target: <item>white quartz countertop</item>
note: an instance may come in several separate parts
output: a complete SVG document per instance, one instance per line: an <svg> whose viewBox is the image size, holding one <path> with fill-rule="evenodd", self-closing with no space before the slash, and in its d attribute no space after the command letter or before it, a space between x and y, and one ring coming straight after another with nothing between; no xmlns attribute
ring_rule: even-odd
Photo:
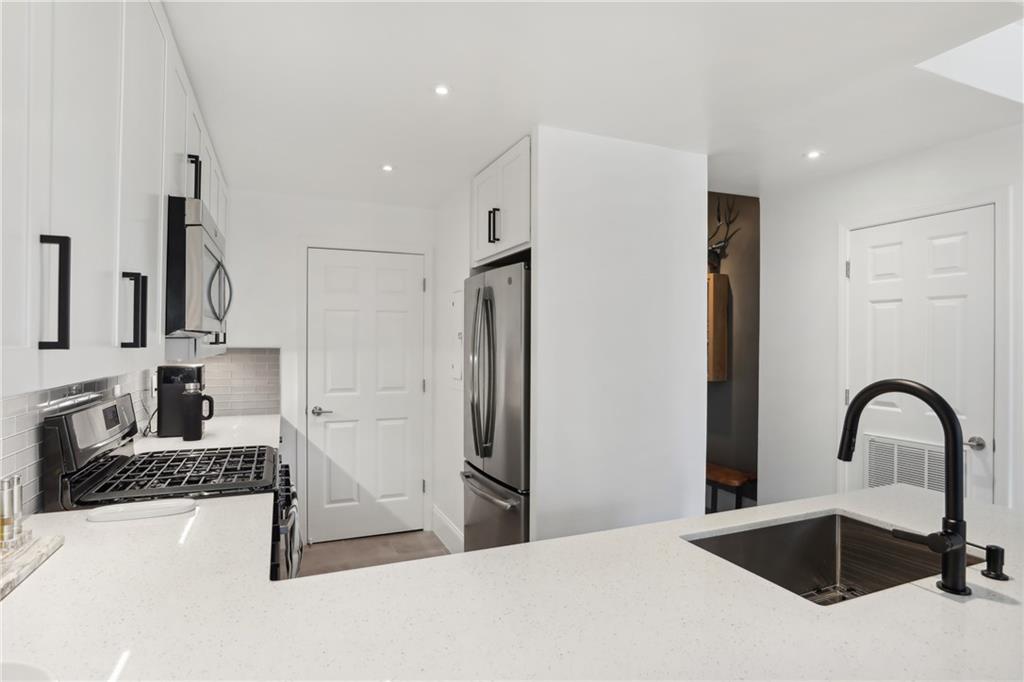
<svg viewBox="0 0 1024 682"><path fill-rule="evenodd" d="M280 415L216 416L205 422L203 438L197 441L185 441L179 437L158 437L154 434L144 438L137 438L135 442L135 452L140 453L161 450L173 450L187 448L207 448L249 445L268 445L277 447L279 443Z"/></svg>
<svg viewBox="0 0 1024 682"><path fill-rule="evenodd" d="M942 496L914 488L895 486L489 550L276 582L267 580L272 495L208 499L191 515L102 524L86 523L83 512L35 515L28 521L37 533L65 534L65 547L1 603L3 660L39 664L61 679L530 678L1022 678L1022 519L1006 511L967 503L967 517L972 540L1005 545L1010 582L1000 583L980 577L981 564L967 569L973 597L957 597L937 591L933 577L828 607L814 605L683 540L679 536L767 524L786 517L811 516L838 509L866 520L928 532L938 528Z"/></svg>

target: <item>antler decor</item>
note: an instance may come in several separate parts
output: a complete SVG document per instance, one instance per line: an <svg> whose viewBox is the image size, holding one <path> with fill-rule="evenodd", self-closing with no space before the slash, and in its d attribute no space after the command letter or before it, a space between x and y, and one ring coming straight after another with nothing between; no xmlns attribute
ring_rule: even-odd
<svg viewBox="0 0 1024 682"><path fill-rule="evenodd" d="M708 239L708 263L710 272L719 272L722 259L727 257L727 248L729 243L742 228L732 231L732 226L739 216L739 212L735 205L735 198L730 196L726 200L725 216L722 215L722 200L720 195L716 201L716 225ZM716 241L716 239L724 225L725 231L724 236Z"/></svg>

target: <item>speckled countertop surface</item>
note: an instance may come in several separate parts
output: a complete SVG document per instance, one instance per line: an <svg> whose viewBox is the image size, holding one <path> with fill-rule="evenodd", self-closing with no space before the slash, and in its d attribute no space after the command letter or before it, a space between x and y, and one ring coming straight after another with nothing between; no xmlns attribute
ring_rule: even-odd
<svg viewBox="0 0 1024 682"><path fill-rule="evenodd" d="M198 441L185 441L179 437L169 437L161 438L154 435L144 438L137 438L134 446L137 453L188 448L210 448L243 445L270 445L275 447L279 446L280 415L276 414L254 415L214 417L204 423L204 436Z"/></svg>
<svg viewBox="0 0 1024 682"><path fill-rule="evenodd" d="M967 570L974 597L960 598L937 591L933 577L829 607L818 606L710 554L678 537L841 509L864 518L924 531L937 529L943 501L939 494L897 486L521 545L273 583L267 579L271 495L204 500L192 515L103 524L86 523L83 512L36 515L29 520L36 532L65 534L66 546L2 603L2 659L42 665L61 679L156 678L203 679L400 678L1022 678L1022 519L1008 511L967 505L972 540L1006 545L1009 583L982 579L977 565Z"/></svg>

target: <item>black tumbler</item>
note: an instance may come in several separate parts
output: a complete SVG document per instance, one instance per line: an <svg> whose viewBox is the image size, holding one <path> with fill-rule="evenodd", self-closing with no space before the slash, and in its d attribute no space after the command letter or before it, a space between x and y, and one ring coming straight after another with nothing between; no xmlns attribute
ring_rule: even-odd
<svg viewBox="0 0 1024 682"><path fill-rule="evenodd" d="M182 437L184 441L190 441L201 440L203 433L203 426L202 422L213 417L214 413L214 402L212 396L201 394L201 383L188 383L180 399L182 418ZM209 403L209 414L203 415L203 403Z"/></svg>

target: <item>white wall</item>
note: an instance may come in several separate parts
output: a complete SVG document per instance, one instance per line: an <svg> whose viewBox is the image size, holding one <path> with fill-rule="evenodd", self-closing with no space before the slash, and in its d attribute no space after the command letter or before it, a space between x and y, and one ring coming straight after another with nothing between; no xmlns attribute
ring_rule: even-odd
<svg viewBox="0 0 1024 682"><path fill-rule="evenodd" d="M534 223L531 372L531 539L540 539L703 513L706 421L706 239L707 171L706 156L541 126L534 134Z"/></svg>
<svg viewBox="0 0 1024 682"><path fill-rule="evenodd" d="M281 349L281 416L298 430L299 482L304 481L304 373L306 254L307 247L323 247L424 253L428 284L432 279L432 253L436 215L433 210L362 203L311 197L241 191L232 191L231 229L227 250L227 259L236 292L228 324L229 345L236 347L277 347ZM426 318L426 358L432 358L432 314L428 308ZM425 363L429 388L432 384L432 362ZM426 419L427 437L431 439L432 419Z"/></svg>
<svg viewBox="0 0 1024 682"><path fill-rule="evenodd" d="M840 401L838 333L839 298L839 225L858 225L871 216L893 215L928 207L946 206L960 198L991 190L1006 199L996 209L1008 211L1009 241L997 249L997 275L1009 273L997 287L1002 294L1011 296L1008 315L997 315L997 325L1005 325L1004 357L1010 362L1001 378L1011 395L997 395L997 410L1003 410L1004 434L1000 434L997 420L997 503L1024 499L1024 477L1021 386L1022 332L1022 248L1020 204L1022 135L1019 126L952 143L811 184L769 189L761 194L762 223L759 460L759 502L766 503L835 492Z"/></svg>
<svg viewBox="0 0 1024 682"><path fill-rule="evenodd" d="M438 208L434 264L435 284L432 290L435 325L434 356L435 389L433 393L434 399L433 530L451 552L463 551L463 488L459 474L463 465L463 380L452 376L450 364L454 362L461 369L463 358L458 332L462 329L464 312L461 306L452 306L453 295L462 292L470 267L469 249L470 183L468 178L462 186L445 200Z"/></svg>

